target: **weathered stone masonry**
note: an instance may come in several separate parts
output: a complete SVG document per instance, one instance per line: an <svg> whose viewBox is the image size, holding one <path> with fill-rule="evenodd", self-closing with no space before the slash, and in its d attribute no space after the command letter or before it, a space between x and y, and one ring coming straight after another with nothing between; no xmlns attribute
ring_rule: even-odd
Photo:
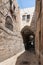
<svg viewBox="0 0 43 65"><path fill-rule="evenodd" d="M2 3L0 5L0 61L2 61L10 57L11 57L16 54L23 50L23 43L21 35L19 29L19 10L16 0L12 1L14 2L11 4L15 6L15 8L14 12L12 8L12 12L13 11L11 15L10 8L10 4L8 0L4 0L6 1L2 0ZM15 18L16 16L16 20ZM6 4L6 2L7 2L7 3ZM13 15L12 16L12 14L13 14Z"/></svg>

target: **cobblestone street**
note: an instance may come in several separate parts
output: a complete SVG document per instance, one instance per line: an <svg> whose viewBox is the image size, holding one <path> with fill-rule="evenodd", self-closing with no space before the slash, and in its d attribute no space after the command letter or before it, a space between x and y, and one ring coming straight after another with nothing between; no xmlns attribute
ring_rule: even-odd
<svg viewBox="0 0 43 65"><path fill-rule="evenodd" d="M38 63L38 59L36 57L34 53L27 51L22 51L22 52L6 60L0 63L0 65L40 65Z"/></svg>
<svg viewBox="0 0 43 65"><path fill-rule="evenodd" d="M38 61L35 55L36 54L28 51L25 51L24 53L20 55L17 59L16 65L38 65Z"/></svg>

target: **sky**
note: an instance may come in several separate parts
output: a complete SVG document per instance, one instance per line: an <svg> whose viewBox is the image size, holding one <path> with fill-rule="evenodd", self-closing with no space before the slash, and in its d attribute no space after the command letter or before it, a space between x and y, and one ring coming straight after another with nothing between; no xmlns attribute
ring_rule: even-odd
<svg viewBox="0 0 43 65"><path fill-rule="evenodd" d="M17 0L18 4L21 9L26 8L34 7L35 5L35 0Z"/></svg>

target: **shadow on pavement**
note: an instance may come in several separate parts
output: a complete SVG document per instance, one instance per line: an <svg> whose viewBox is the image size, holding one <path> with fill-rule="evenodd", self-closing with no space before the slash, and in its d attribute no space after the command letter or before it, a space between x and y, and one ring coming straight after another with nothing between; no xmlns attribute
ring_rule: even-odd
<svg viewBox="0 0 43 65"><path fill-rule="evenodd" d="M38 63L38 59L36 57L35 53L33 53L29 51L25 51L24 53L20 55L17 59L17 61L15 65L40 65Z"/></svg>

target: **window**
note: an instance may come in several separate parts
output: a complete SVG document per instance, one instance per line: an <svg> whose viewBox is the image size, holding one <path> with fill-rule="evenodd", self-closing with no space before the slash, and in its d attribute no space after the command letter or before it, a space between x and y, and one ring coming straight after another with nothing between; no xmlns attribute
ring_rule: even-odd
<svg viewBox="0 0 43 65"><path fill-rule="evenodd" d="M30 15L27 15L27 21L28 23L30 19Z"/></svg>
<svg viewBox="0 0 43 65"><path fill-rule="evenodd" d="M30 15L27 15L27 19L30 19Z"/></svg>
<svg viewBox="0 0 43 65"><path fill-rule="evenodd" d="M29 22L30 18L30 15L23 15L22 18L23 21L25 21Z"/></svg>
<svg viewBox="0 0 43 65"><path fill-rule="evenodd" d="M22 20L26 20L26 15L23 15L22 18Z"/></svg>
<svg viewBox="0 0 43 65"><path fill-rule="evenodd" d="M13 31L13 29L12 20L10 16L7 16L6 18L5 27L12 31Z"/></svg>

